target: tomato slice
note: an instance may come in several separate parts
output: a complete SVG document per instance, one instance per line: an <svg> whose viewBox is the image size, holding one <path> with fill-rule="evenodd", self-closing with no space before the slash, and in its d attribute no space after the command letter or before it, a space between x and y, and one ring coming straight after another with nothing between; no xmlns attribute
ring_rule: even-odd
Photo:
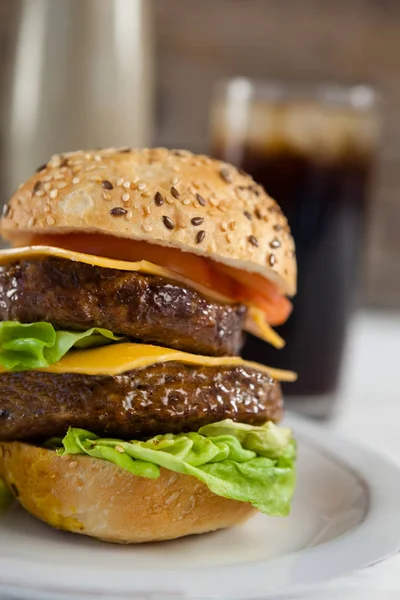
<svg viewBox="0 0 400 600"><path fill-rule="evenodd" d="M263 311L265 315L267 323L272 326L282 325L288 318L292 311L292 303L284 296L280 296L280 299L269 298L265 295L257 292L256 290L243 286L238 286L236 293L236 298L242 302L255 305Z"/></svg>
<svg viewBox="0 0 400 600"><path fill-rule="evenodd" d="M223 273L216 273L211 262L207 259L176 249L140 241L130 240L99 234L69 234L61 236L35 236L30 241L31 245L38 245L61 246L69 250L116 259L135 262L136 261L145 260L166 268L219 293L229 298L233 298L234 286L231 278Z"/></svg>
<svg viewBox="0 0 400 600"><path fill-rule="evenodd" d="M283 295L276 284L255 273L250 273L232 268L218 263L214 268L235 280L234 298L245 303L251 303L259 307L265 313L268 324L273 326L283 324L289 317L293 308L290 300Z"/></svg>
<svg viewBox="0 0 400 600"><path fill-rule="evenodd" d="M68 234L61 236L35 236L30 241L31 245L45 245L62 247L77 252L81 252L126 261L136 261L145 260L166 268L225 296L233 300L256 305L265 313L267 322L271 325L277 325L282 323L289 317L292 307L290 301L281 293L277 286L260 275L238 270L187 252L141 241L129 240L101 234Z"/></svg>

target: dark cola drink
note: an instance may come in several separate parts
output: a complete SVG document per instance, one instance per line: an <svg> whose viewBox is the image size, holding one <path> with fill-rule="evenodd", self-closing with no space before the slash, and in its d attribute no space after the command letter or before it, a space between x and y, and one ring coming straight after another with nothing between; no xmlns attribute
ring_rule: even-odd
<svg viewBox="0 0 400 600"><path fill-rule="evenodd" d="M277 330L286 341L286 347L279 351L252 336L248 337L243 354L246 359L297 371L299 381L282 386L291 406L314 416L325 417L331 414L339 382L348 322L355 304L355 293L359 280L368 206L368 195L376 130L376 122L370 89L354 88L337 102L312 98L288 98L285 94L273 99L257 94L257 88L253 89L244 120L244 102L238 112L239 126L228 122L234 118L233 100L231 96L230 116L227 120L223 101L214 107L213 130L213 155L234 163L252 175L281 206L289 221L296 244L298 267L298 294L293 300L294 310L288 321ZM352 99L351 93L358 89L358 97Z"/></svg>

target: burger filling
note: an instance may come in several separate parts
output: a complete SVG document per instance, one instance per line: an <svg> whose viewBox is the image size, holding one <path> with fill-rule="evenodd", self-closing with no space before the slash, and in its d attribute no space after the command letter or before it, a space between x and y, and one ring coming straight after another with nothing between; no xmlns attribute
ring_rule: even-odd
<svg viewBox="0 0 400 600"><path fill-rule="evenodd" d="M288 513L295 482L295 445L290 431L276 426L282 415L282 399L278 379L293 375L241 360L236 355L240 350L247 309L241 301L226 303L213 300L178 280L140 271L107 268L74 260L45 255L2 262L0 274L0 441L23 440L51 447L60 454L82 454L111 462L137 476L157 479L161 467L196 477L216 494L249 503L268 514L283 515Z"/></svg>

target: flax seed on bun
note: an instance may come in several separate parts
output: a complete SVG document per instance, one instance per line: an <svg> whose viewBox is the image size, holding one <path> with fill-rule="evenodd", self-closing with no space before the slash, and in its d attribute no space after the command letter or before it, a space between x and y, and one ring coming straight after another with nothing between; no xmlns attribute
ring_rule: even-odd
<svg viewBox="0 0 400 600"><path fill-rule="evenodd" d="M19 188L5 207L1 221L1 235L15 245L25 245L35 235L59 235L71 233L100 233L133 240L141 240L178 249L206 257L235 268L259 274L276 282L285 293L292 295L296 290L296 265L293 240L286 220L278 206L252 178L229 164L185 151L160 148L150 149L109 149L94 151L80 151L54 156Z"/></svg>

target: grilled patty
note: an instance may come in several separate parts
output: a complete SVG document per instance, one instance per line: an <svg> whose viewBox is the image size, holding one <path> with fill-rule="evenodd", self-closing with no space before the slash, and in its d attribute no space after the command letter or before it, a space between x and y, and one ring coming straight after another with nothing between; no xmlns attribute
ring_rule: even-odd
<svg viewBox="0 0 400 600"><path fill-rule="evenodd" d="M241 304L227 305L210 301L197 292L165 278L126 271L105 268L53 257L47 257L42 259L18 261L0 267L0 320L15 320L25 323L45 320L60 329L84 330L95 326L107 328L115 333L148 343L159 344L173 348L206 355L234 355L239 353L243 340L242 331L247 308Z"/></svg>
<svg viewBox="0 0 400 600"><path fill-rule="evenodd" d="M282 416L282 398L279 384L265 374L250 368L241 366L227 367L190 366L173 362L157 364L146 368L133 370L117 376L93 376L81 374L61 374L38 372L1 373L0 378L0 440L41 440L54 436L63 436L69 426L88 429L102 436L125 438L142 438L159 434L198 430L202 425L228 418L248 424L261 424L268 420L278 421Z"/></svg>

